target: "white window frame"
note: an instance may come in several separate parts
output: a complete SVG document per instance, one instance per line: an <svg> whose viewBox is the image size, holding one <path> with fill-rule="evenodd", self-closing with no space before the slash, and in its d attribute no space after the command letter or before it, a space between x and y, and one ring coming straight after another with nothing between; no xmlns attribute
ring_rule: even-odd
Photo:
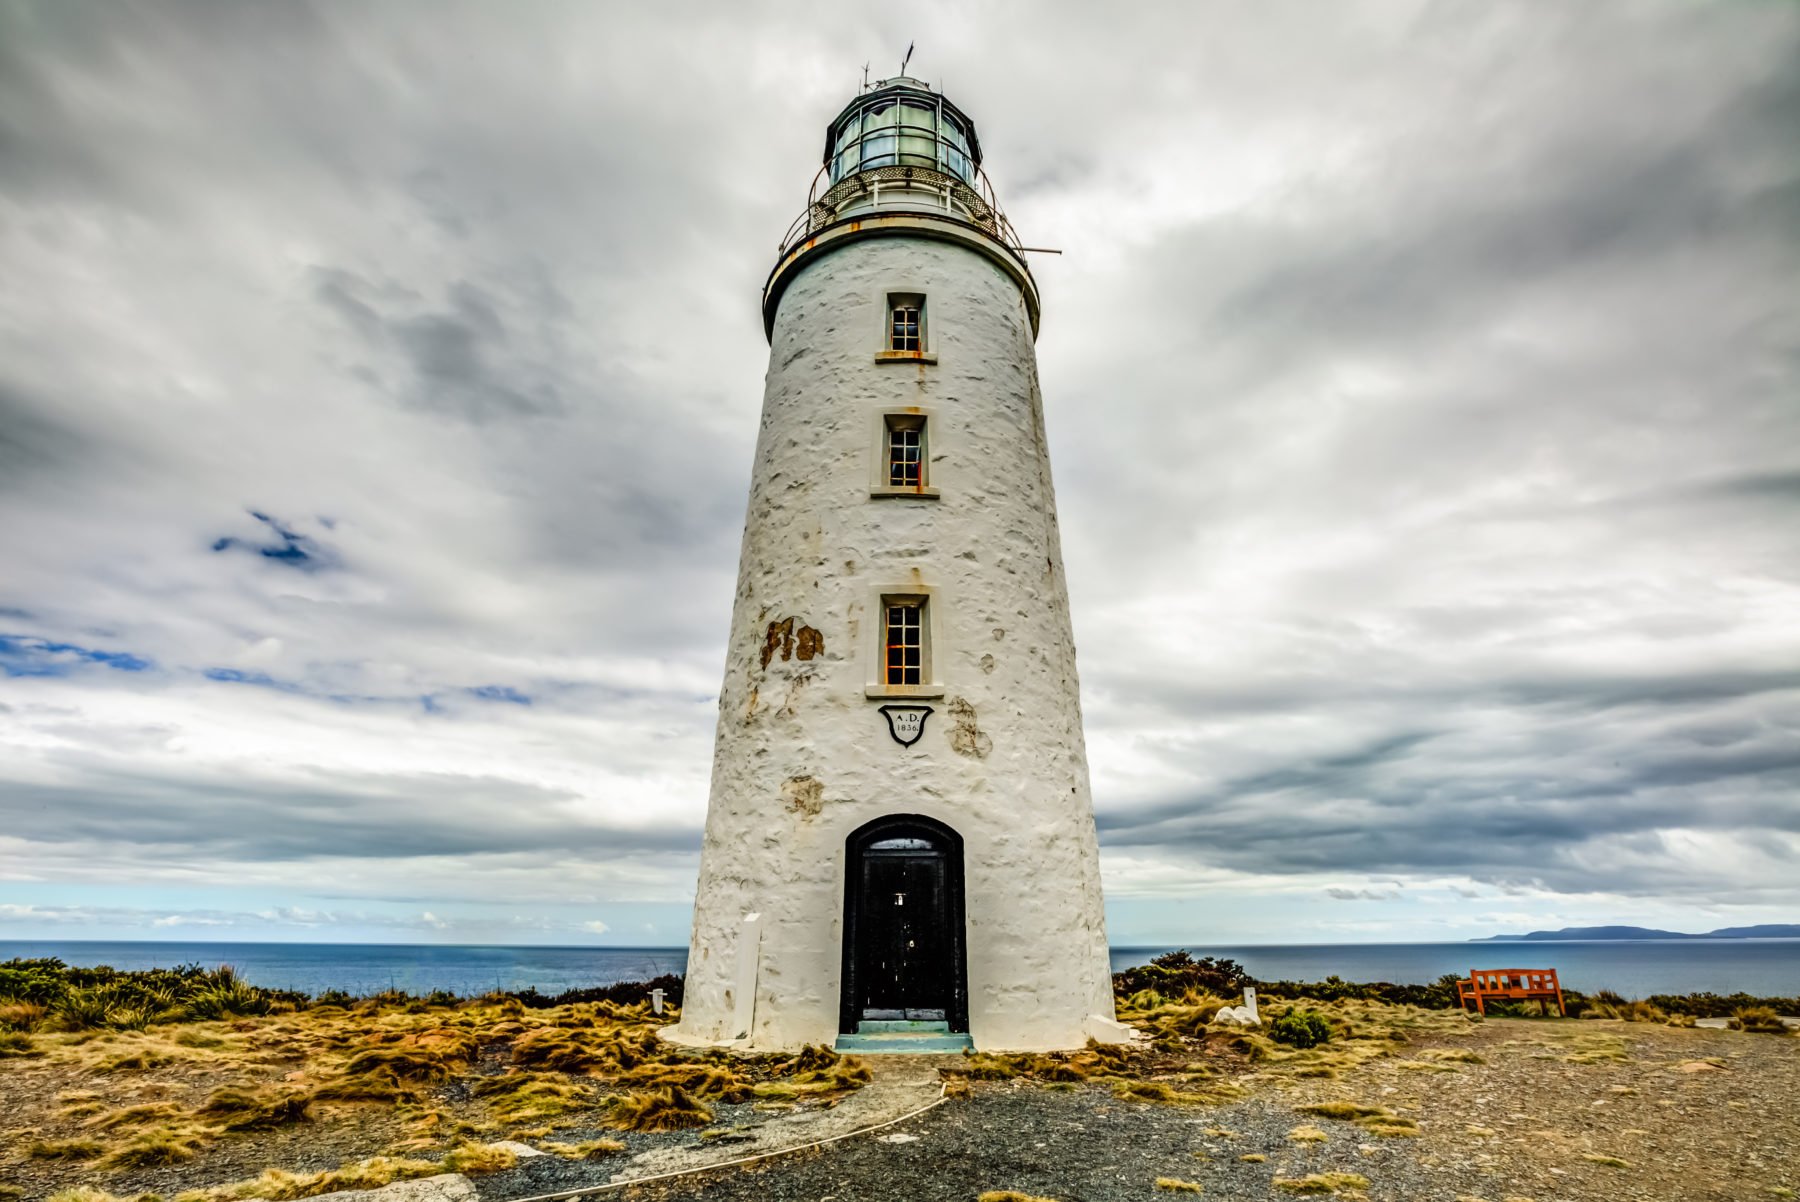
<svg viewBox="0 0 1800 1202"><path fill-rule="evenodd" d="M870 495L874 497L906 497L938 499L941 492L934 482L933 458L940 441L940 425L936 409L931 407L897 407L881 409L874 414L871 432L871 462ZM922 487L895 486L891 482L889 456L889 431L894 425L917 421L922 430Z"/></svg>
<svg viewBox="0 0 1800 1202"><path fill-rule="evenodd" d="M864 641L866 672L865 697L872 699L926 699L944 697L946 687L938 677L939 666L945 659L941 594L935 587L912 582L902 582L871 590L868 599L869 620ZM886 608L893 603L916 603L922 607L921 638L921 683L916 685L888 684L886 678Z"/></svg>
<svg viewBox="0 0 1800 1202"><path fill-rule="evenodd" d="M934 322L928 294L922 289L897 287L882 290L877 297L876 309L880 317L880 327L876 344L875 359L876 363L938 363L933 328ZM892 348L892 315L899 302L915 302L919 312L919 348L915 350L896 350Z"/></svg>

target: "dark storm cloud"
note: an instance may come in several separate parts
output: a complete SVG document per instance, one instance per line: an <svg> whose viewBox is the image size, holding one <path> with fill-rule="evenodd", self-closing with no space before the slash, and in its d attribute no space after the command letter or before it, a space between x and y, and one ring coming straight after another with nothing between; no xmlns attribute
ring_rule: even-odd
<svg viewBox="0 0 1800 1202"><path fill-rule="evenodd" d="M400 394L412 404L475 422L557 413L564 407L556 384L539 379L520 389L515 359L508 355L508 329L490 298L467 281L456 281L443 307L395 315L381 313L376 289L350 272L321 268L316 292L320 302L341 316L374 351L391 351L403 366L407 381Z"/></svg>
<svg viewBox="0 0 1800 1202"><path fill-rule="evenodd" d="M552 850L617 854L686 848L695 832L673 827L646 830L593 822L570 810L576 794L505 779L442 775L364 776L321 769L296 782L241 776L225 779L114 769L99 763L88 765L82 786L28 785L8 788L12 835L48 846L120 842L161 849L162 855L253 863L329 858L501 855Z"/></svg>
<svg viewBox="0 0 1800 1202"><path fill-rule="evenodd" d="M21 488L36 474L81 469L82 461L93 457L91 444L81 431L57 420L42 404L29 399L0 379L0 492Z"/></svg>

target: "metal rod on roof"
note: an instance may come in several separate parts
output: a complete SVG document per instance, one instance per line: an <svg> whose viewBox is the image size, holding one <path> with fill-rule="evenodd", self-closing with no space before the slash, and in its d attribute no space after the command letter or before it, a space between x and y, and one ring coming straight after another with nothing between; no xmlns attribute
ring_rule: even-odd
<svg viewBox="0 0 1800 1202"><path fill-rule="evenodd" d="M1061 249L1041 248L1019 246L1014 249L1023 252L1052 254L1059 255L1064 253Z"/></svg>

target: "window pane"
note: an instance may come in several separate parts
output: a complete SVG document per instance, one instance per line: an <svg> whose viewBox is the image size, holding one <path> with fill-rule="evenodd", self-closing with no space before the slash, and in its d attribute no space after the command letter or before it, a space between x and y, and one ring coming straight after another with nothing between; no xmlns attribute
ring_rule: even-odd
<svg viewBox="0 0 1800 1202"><path fill-rule="evenodd" d="M891 349L915 351L920 350L920 310L915 306L896 305L891 312L891 332L890 343Z"/></svg>
<svg viewBox="0 0 1800 1202"><path fill-rule="evenodd" d="M888 471L889 485L893 487L921 487L923 483L923 470L921 429L917 427L901 427L889 426L888 431Z"/></svg>
<svg viewBox="0 0 1800 1202"><path fill-rule="evenodd" d="M915 685L922 682L922 608L918 605L888 605L886 609L886 638L885 679L888 684Z"/></svg>

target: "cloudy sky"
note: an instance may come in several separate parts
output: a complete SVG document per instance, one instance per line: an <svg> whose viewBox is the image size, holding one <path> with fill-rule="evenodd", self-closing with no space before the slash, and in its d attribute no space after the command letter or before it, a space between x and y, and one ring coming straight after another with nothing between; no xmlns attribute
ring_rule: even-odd
<svg viewBox="0 0 1800 1202"><path fill-rule="evenodd" d="M0 936L683 944L765 354L757 297L780 235L802 206L830 116L916 39L914 69L976 118L995 187L1037 257L1045 306L1041 353L1114 943L1431 939L1608 920L1691 929L1800 917L1800 8L1772 3L1279 2L1133 5L69 4L0 3Z"/></svg>

